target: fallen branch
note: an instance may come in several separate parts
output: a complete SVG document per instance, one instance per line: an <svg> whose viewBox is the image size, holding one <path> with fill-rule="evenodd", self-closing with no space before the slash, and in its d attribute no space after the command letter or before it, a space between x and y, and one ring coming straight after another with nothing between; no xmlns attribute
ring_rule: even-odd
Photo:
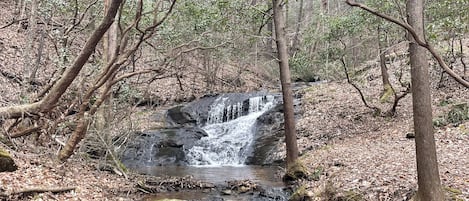
<svg viewBox="0 0 469 201"><path fill-rule="evenodd" d="M40 131L42 127L40 126L33 126L35 127L30 127L20 131L14 133L9 136L12 138L16 138L32 134L33 133Z"/></svg>
<svg viewBox="0 0 469 201"><path fill-rule="evenodd" d="M22 18L24 19L13 20L9 23L5 24L4 26L0 27L0 29L3 29L8 27L12 25L22 21L26 21L28 19L26 18Z"/></svg>
<svg viewBox="0 0 469 201"><path fill-rule="evenodd" d="M44 192L59 193L64 192L71 191L76 189L76 187L54 187L48 188L38 187L34 187L32 188L27 188L17 191L11 193L13 194L17 194L34 193L46 193Z"/></svg>

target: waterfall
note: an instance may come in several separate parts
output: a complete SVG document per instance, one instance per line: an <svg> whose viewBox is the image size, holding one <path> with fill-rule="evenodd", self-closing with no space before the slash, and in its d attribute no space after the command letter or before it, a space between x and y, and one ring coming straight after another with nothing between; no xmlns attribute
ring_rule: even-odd
<svg viewBox="0 0 469 201"><path fill-rule="evenodd" d="M253 132L256 120L260 116L274 106L274 97L270 95L262 96L250 98L246 101L230 104L227 97L220 97L216 99L210 108L206 125L201 128L207 132L208 136L201 139L197 144L187 151L186 157L190 165L231 166L243 165L250 151L250 146L254 138Z"/></svg>

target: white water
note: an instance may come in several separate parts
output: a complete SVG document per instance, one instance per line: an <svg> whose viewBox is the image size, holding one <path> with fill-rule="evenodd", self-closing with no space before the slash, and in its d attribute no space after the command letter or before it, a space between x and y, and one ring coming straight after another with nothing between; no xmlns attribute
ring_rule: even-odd
<svg viewBox="0 0 469 201"><path fill-rule="evenodd" d="M253 130L255 125L256 119L268 110L274 106L274 100L273 96L263 96L250 98L248 108L244 108L247 112L246 116L241 116L243 113L243 103L238 103L231 105L225 105L227 98L219 97L214 103L210 109L206 126L201 128L207 132L208 136L201 139L198 144L190 149L186 155L188 160L191 165L202 166L238 166L243 165L250 151L250 146L254 138Z"/></svg>

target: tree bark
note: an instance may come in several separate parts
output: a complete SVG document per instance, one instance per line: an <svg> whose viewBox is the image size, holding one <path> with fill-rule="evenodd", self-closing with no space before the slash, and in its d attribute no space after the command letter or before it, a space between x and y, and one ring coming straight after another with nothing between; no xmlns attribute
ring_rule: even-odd
<svg viewBox="0 0 469 201"><path fill-rule="evenodd" d="M440 201L444 200L444 195L442 190L440 181L432 121L431 94L429 82L429 64L425 53L425 49L419 46L415 41L414 37L409 34L409 39L411 42L409 46L411 70L413 113L415 135L418 182L418 190L416 200L425 201ZM406 5L409 25L415 30L417 36L422 39L424 38L424 20L423 12L424 0L408 0Z"/></svg>
<svg viewBox="0 0 469 201"><path fill-rule="evenodd" d="M282 5L281 0L273 0L274 23L275 27L277 49L278 55L278 59L280 70L280 79L282 88L283 100L284 112L285 128L286 150L286 156L287 168L294 164L298 157L298 151L296 135L294 115L293 99L289 65L288 62L288 53L286 41L285 24L285 18L283 14Z"/></svg>

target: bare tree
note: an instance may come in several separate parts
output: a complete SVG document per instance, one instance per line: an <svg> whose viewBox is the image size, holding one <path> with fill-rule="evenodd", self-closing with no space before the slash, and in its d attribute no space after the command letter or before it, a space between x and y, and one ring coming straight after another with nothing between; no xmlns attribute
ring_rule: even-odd
<svg viewBox="0 0 469 201"><path fill-rule="evenodd" d="M280 78L282 89L284 110L285 128L286 150L287 154L286 158L287 166L288 167L294 164L298 157L298 151L296 135L294 115L293 98L291 80L290 75L290 71L288 61L288 51L286 41L285 19L283 10L284 2L281 0L273 0L274 25L275 25L276 40L278 56L278 61L280 69Z"/></svg>
<svg viewBox="0 0 469 201"><path fill-rule="evenodd" d="M425 49L416 44L412 36L409 36L410 43L409 46L411 70L412 94L414 124L417 162L418 182L419 187L416 200L427 201L439 201L444 200L439 174L432 119L431 94L429 80L430 76L428 71L429 67ZM406 6L409 25L414 29L418 37L424 38L424 25L423 21L424 17L423 12L424 4L424 0L408 0Z"/></svg>

